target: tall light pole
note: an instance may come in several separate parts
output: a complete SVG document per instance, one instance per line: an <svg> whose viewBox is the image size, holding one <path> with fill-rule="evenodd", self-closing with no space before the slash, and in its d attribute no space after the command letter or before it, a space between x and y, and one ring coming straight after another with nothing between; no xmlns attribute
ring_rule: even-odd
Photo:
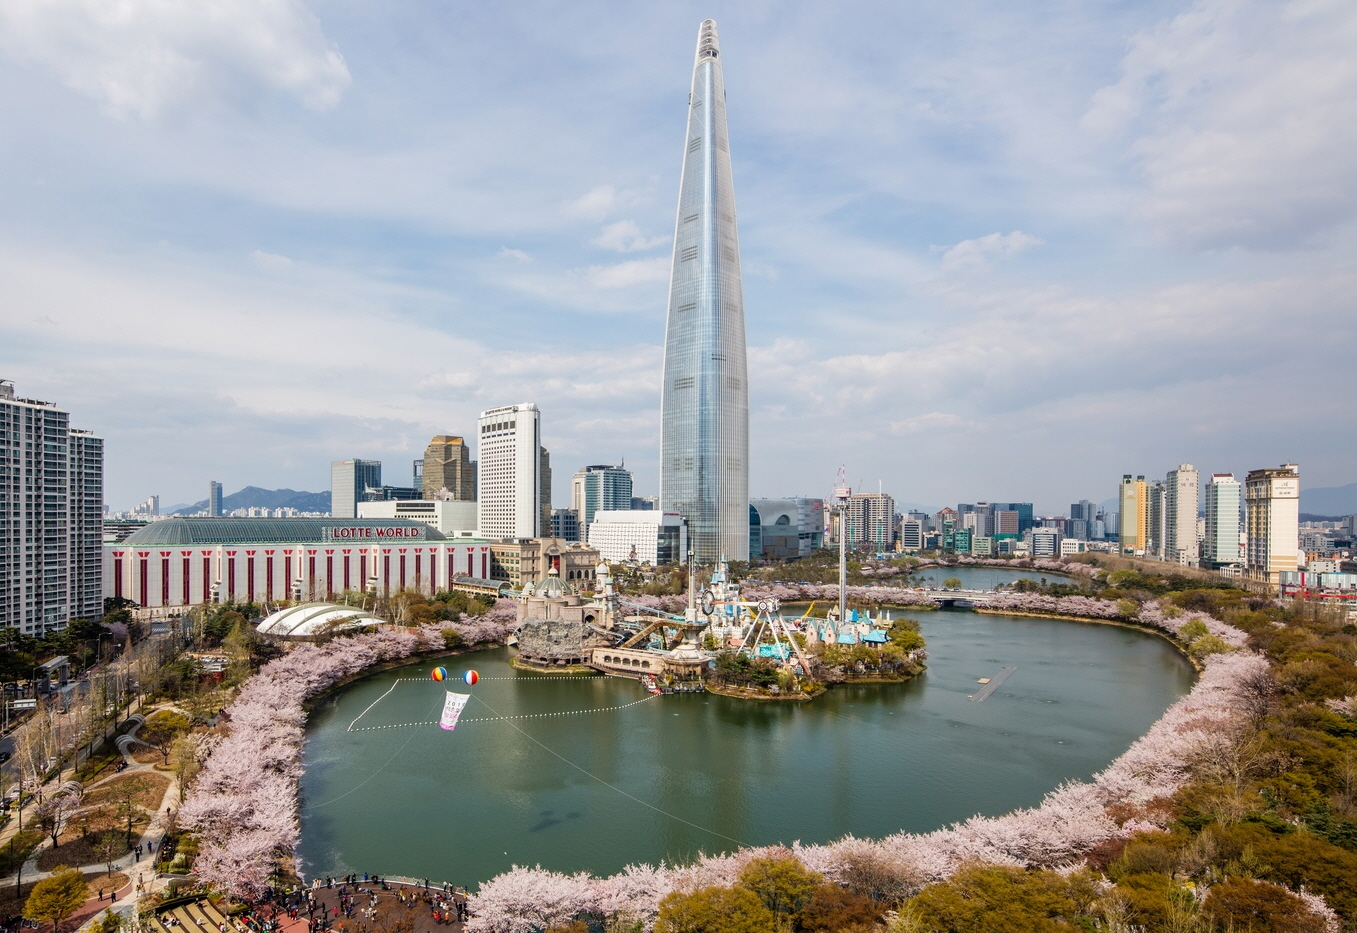
<svg viewBox="0 0 1357 933"><path fill-rule="evenodd" d="M838 483L834 490L835 507L839 517L838 527L839 537L839 624L843 625L847 620L846 611L846 551L847 535L846 528L848 503L851 497L851 489L844 480L844 472L841 467Z"/></svg>

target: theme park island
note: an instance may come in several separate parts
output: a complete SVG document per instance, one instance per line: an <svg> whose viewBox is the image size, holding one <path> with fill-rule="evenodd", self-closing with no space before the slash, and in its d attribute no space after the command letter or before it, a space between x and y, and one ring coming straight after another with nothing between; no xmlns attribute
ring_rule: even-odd
<svg viewBox="0 0 1357 933"><path fill-rule="evenodd" d="M527 671L594 673L637 678L653 693L712 692L749 700L809 701L836 683L902 683L924 670L925 644L913 619L892 620L882 609L875 615L847 607L845 566L840 558L839 601L822 616L813 616L814 602L799 615L785 613L777 597L746 598L724 559L706 574L689 560L686 605L652 596L628 596L607 563L597 565L593 595L574 593L553 565L539 585L526 584L517 595L516 668Z"/></svg>

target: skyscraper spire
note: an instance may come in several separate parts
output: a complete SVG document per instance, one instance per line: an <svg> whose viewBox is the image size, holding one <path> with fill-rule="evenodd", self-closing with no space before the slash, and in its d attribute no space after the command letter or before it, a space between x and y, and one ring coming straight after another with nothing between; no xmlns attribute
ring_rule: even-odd
<svg viewBox="0 0 1357 933"><path fill-rule="evenodd" d="M666 331L662 416L660 499L663 510L680 512L688 521L690 542L698 561L710 563L719 559L746 560L749 556L748 450L748 383L740 266L719 43L714 20L700 25L689 104L688 126L676 224Z"/></svg>

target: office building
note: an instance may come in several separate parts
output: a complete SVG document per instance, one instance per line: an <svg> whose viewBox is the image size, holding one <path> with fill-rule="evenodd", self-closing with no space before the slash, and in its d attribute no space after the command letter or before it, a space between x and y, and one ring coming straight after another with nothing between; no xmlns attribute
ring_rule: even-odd
<svg viewBox="0 0 1357 933"><path fill-rule="evenodd" d="M1199 473L1192 464L1182 464L1167 474L1164 484L1165 495L1164 508L1165 518L1163 560L1196 567L1199 558L1198 549L1197 525L1199 506Z"/></svg>
<svg viewBox="0 0 1357 933"><path fill-rule="evenodd" d="M1020 533L1020 514L1017 510L996 509L992 511L991 534L997 537L1005 536L1010 537L1017 537Z"/></svg>
<svg viewBox="0 0 1357 933"><path fill-rule="evenodd" d="M448 538L476 537L479 516L476 503L471 501L400 499L388 499L361 502L357 508L359 519L401 519L426 523Z"/></svg>
<svg viewBox="0 0 1357 933"><path fill-rule="evenodd" d="M332 461L331 503L330 516L337 518L355 518L357 514L356 508L358 503L364 501L367 488L381 488L381 462L357 459Z"/></svg>
<svg viewBox="0 0 1357 933"><path fill-rule="evenodd" d="M723 557L740 562L749 558L748 433L747 359L738 243L721 61L715 23L707 19L700 27L689 102L688 125L675 231L666 329L661 408L660 495L662 511L681 513L687 522L691 545L699 562L710 564Z"/></svg>
<svg viewBox="0 0 1357 933"><path fill-rule="evenodd" d="M750 558L791 559L809 556L824 546L824 500L816 498L795 497L783 499L750 499Z"/></svg>
<svg viewBox="0 0 1357 933"><path fill-rule="evenodd" d="M925 526L923 521L911 518L902 521L900 547L903 552L910 553L918 553L924 548Z"/></svg>
<svg viewBox="0 0 1357 933"><path fill-rule="evenodd" d="M552 507L552 475L549 451L544 447L539 447L539 503L540 509L539 526L545 532L550 530Z"/></svg>
<svg viewBox="0 0 1357 933"><path fill-rule="evenodd" d="M1147 485L1143 475L1133 479L1130 474L1124 474L1119 491L1119 544L1122 551L1143 554L1148 546L1149 512L1149 501Z"/></svg>
<svg viewBox="0 0 1357 933"><path fill-rule="evenodd" d="M544 526L549 527L549 509L550 501L549 478L543 476L545 466L549 472L545 450L541 445L539 412L535 404L525 403L482 411L478 420L478 485L479 532L489 539L534 539L540 537Z"/></svg>
<svg viewBox="0 0 1357 933"><path fill-rule="evenodd" d="M551 520L551 533L552 537L567 541L576 542L582 540L581 529L577 510L573 508L552 509Z"/></svg>
<svg viewBox="0 0 1357 933"><path fill-rule="evenodd" d="M572 478L572 496L571 507L578 515L581 526L587 529L594 519L595 513L601 509L613 511L630 510L632 506L633 480L632 474L623 467L607 465L591 465L578 470Z"/></svg>
<svg viewBox="0 0 1357 933"><path fill-rule="evenodd" d="M1212 474L1205 488L1205 531L1201 552L1201 565L1210 569L1220 569L1243 565L1243 552L1240 544L1241 523L1242 486L1231 473Z"/></svg>
<svg viewBox="0 0 1357 933"><path fill-rule="evenodd" d="M1277 468L1253 470L1247 474L1244 486L1246 550L1245 557L1245 576L1274 588L1280 583L1280 574L1297 572L1299 564L1299 472L1296 464L1284 464Z"/></svg>
<svg viewBox="0 0 1357 933"><path fill-rule="evenodd" d="M421 490L414 487L400 487L381 485L379 486L369 486L363 489L359 499L359 503L418 500Z"/></svg>
<svg viewBox="0 0 1357 933"><path fill-rule="evenodd" d="M1035 524L1033 502L995 502L988 505L991 513L1001 511L1017 513L1018 520L1017 533L1020 534Z"/></svg>
<svg viewBox="0 0 1357 933"><path fill-rule="evenodd" d="M0 379L0 626L38 637L65 627L72 618L102 618L103 440L94 434L69 427L69 413L49 402L16 397L13 383Z"/></svg>
<svg viewBox="0 0 1357 933"><path fill-rule="evenodd" d="M207 515L210 517L221 517L223 509L222 500L222 484L217 481L210 481L209 486L209 495L207 501Z"/></svg>
<svg viewBox="0 0 1357 933"><path fill-rule="evenodd" d="M655 566L684 562L688 544L686 525L680 515L653 510L599 510L587 531L589 546L597 550L603 561L633 562Z"/></svg>
<svg viewBox="0 0 1357 933"><path fill-rule="evenodd" d="M469 502L476 500L476 463L471 458L470 450L463 437L451 435L439 435L433 437L426 448L423 460L416 462L419 467L421 497L426 500L445 499L455 501Z"/></svg>
<svg viewBox="0 0 1357 933"><path fill-rule="evenodd" d="M933 517L933 530L939 534L945 535L953 533L959 525L959 516L958 512L948 507L944 507Z"/></svg>
<svg viewBox="0 0 1357 933"><path fill-rule="evenodd" d="M1086 541L1094 537L1094 524L1098 519L1097 505L1088 499L1070 505L1070 520L1067 524L1067 537L1077 540Z"/></svg>
<svg viewBox="0 0 1357 933"><path fill-rule="evenodd" d="M1035 526L1024 532L1023 539L1027 546L1030 556L1034 558L1051 558L1060 556L1062 536L1056 528Z"/></svg>

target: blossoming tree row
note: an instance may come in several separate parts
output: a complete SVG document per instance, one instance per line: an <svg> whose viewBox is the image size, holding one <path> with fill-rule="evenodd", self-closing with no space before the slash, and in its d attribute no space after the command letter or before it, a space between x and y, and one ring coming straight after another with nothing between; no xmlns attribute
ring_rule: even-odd
<svg viewBox="0 0 1357 933"><path fill-rule="evenodd" d="M207 758L179 813L179 824L199 836L200 848L194 864L199 876L206 882L238 896L252 896L262 891L278 858L292 854L299 837L297 781L300 776L307 702L345 678L380 663L444 648L443 630L454 629L467 645L502 642L514 628L516 613L512 600L501 600L489 613L455 622L409 628L388 628L373 633L296 646L283 657L269 663L246 683L228 710L229 725L224 735L204 745Z"/></svg>

